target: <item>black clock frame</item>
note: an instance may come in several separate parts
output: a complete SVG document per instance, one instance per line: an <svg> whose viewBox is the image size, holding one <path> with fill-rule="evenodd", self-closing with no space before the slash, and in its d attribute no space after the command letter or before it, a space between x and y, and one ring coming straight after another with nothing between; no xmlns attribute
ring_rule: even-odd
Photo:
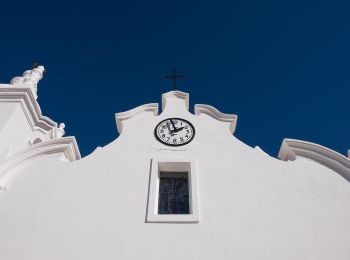
<svg viewBox="0 0 350 260"><path fill-rule="evenodd" d="M167 118L159 122L156 126L154 130L154 134L157 140L163 144L167 145L168 146L181 146L189 144L194 138L195 136L195 129L193 125L188 121L182 118ZM187 123L193 129L193 133L192 137L188 142L181 144L170 144L163 141L159 138L157 134L157 130L158 126L168 120L181 120Z"/></svg>

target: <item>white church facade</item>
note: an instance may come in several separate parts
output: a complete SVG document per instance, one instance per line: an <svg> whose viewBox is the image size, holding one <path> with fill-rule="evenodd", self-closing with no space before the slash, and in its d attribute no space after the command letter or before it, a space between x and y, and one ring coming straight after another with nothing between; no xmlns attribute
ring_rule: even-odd
<svg viewBox="0 0 350 260"><path fill-rule="evenodd" d="M0 84L0 259L5 260L136 259L226 259L253 260L257 259L276 260L350 260L350 158L316 144L299 140L285 139L281 146L278 158L273 158L257 147L253 148L243 143L234 136L237 120L237 115L222 113L210 105L198 104L194 106L195 115L189 112L190 101L188 93L173 91L163 94L161 106L156 103L146 104L115 115L116 127L120 135L116 140L81 159L75 137L64 137L64 124L59 124L44 116L37 101L37 85L43 75L44 68L39 66L13 79L10 84Z"/></svg>

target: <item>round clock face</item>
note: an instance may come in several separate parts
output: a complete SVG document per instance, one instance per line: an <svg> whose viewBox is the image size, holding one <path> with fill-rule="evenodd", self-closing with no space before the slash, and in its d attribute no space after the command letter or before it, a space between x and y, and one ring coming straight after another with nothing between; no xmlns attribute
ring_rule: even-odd
<svg viewBox="0 0 350 260"><path fill-rule="evenodd" d="M195 130L192 124L186 120L179 118L169 118L162 121L156 126L155 131L155 135L159 141L167 145L174 146L179 146L187 144L192 141L195 134Z"/></svg>

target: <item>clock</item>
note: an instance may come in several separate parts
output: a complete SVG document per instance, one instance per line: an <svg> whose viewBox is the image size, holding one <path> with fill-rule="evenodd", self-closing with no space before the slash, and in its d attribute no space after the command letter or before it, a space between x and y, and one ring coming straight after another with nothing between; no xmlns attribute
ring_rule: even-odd
<svg viewBox="0 0 350 260"><path fill-rule="evenodd" d="M157 139L162 143L166 145L173 146L181 146L189 143L193 140L195 133L195 129L191 123L184 119L178 118L167 118L159 123L155 128L154 133Z"/></svg>

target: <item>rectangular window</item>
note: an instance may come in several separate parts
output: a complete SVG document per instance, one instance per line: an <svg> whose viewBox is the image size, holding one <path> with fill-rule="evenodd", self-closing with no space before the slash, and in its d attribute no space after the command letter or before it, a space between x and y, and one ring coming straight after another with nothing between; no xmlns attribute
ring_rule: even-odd
<svg viewBox="0 0 350 260"><path fill-rule="evenodd" d="M159 184L158 207L158 214L190 214L189 196L188 177L188 172L160 172L159 177Z"/></svg>
<svg viewBox="0 0 350 260"><path fill-rule="evenodd" d="M194 158L178 157L172 157L174 158L162 157L152 158L151 163L149 189L147 204L147 211L146 222L155 223L198 223L199 221L198 192L196 160Z"/></svg>

